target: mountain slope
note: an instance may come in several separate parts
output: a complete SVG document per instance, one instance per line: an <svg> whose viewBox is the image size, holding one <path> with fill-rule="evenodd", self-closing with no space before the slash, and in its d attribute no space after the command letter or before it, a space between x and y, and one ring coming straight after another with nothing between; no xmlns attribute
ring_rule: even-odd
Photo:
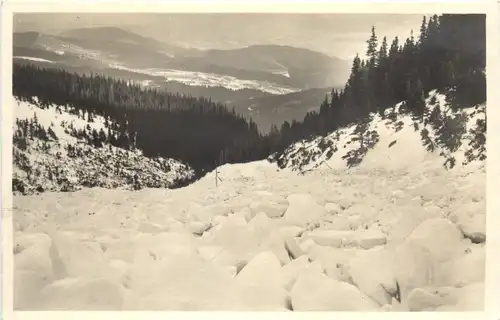
<svg viewBox="0 0 500 320"><path fill-rule="evenodd" d="M29 194L36 192L59 191L75 191L83 187L126 188L157 187L166 188L178 187L193 177L194 173L190 167L172 159L154 158L145 158L139 149L129 150L115 147L102 141L113 137L120 138L118 132L109 128L109 121L99 116L88 118L68 106L50 106L42 107L37 103L31 103L17 100L12 102L15 107L16 120L14 128L14 142L13 157L14 172L12 180L14 192Z"/></svg>
<svg viewBox="0 0 500 320"><path fill-rule="evenodd" d="M85 29L70 30L62 35L48 35L34 32L22 33L14 33L13 37L14 57L19 52L30 50L35 54L43 50L47 54L55 53L60 56L55 62L63 63L72 65L77 64L83 64L96 67L109 65L109 63L114 63L121 62L133 65L148 66L153 60L158 66L163 66L166 60L178 50L183 51L183 49L172 46L122 30L118 28L91 28Z"/></svg>
<svg viewBox="0 0 500 320"><path fill-rule="evenodd" d="M348 76L350 68L348 62L340 59L331 57L324 54L305 49L287 46L271 45L255 45L245 48L229 50L209 50L205 52L199 57L195 57L186 59L188 65L205 65L209 68L236 68L242 72L246 71L247 73L251 71L274 75L272 79L277 79L282 78L281 82L289 84L291 86L306 89L315 87L336 86L343 85Z"/></svg>
<svg viewBox="0 0 500 320"><path fill-rule="evenodd" d="M291 145L282 155L276 155L280 167L301 171L311 170L324 164L337 169L358 166L368 167L378 165L382 162L392 167L410 167L419 163L432 163L437 164L436 159L446 168L461 167L472 162L481 162L486 159L485 141L486 125L486 105L482 104L459 111L454 111L446 100L446 96L434 90L430 92L426 102L426 111L423 119L415 119L405 112L403 103L398 104L385 112L384 120L377 114L372 114L366 121L336 131L325 137L318 137Z"/></svg>
<svg viewBox="0 0 500 320"><path fill-rule="evenodd" d="M144 37L134 33L129 32L117 27L99 27L97 28L81 28L68 30L59 34L59 37L63 38L88 42L106 42L110 41L120 43L127 43L155 47L160 48L166 44L151 38Z"/></svg>

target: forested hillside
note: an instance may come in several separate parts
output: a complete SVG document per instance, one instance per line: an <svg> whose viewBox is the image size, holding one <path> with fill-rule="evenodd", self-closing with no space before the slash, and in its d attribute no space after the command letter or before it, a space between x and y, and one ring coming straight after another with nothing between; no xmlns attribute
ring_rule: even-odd
<svg viewBox="0 0 500 320"><path fill-rule="evenodd" d="M249 122L220 104L213 103L208 99L191 97L157 91L152 89L144 90L139 86L97 75L87 76L74 74L59 70L42 69L27 65L14 65L14 94L29 101L37 96L41 103L47 105L52 103L62 105L70 103L91 122L94 115L102 115L107 119L112 118L116 122L111 129L119 132L117 138L109 142L113 145L122 148L135 145L142 150L146 156L161 156L169 158L182 159L190 164L199 172L213 169L220 160L222 152L223 162L244 162L263 158L267 153L255 123Z"/></svg>
<svg viewBox="0 0 500 320"><path fill-rule="evenodd" d="M390 44L385 36L380 42L373 28L371 38L367 42L367 52L368 60L362 60L358 57L354 58L350 77L343 90L332 92L332 100L324 100L319 113L309 113L302 122L284 123L280 129L274 128L274 139L279 142L276 151L281 151L293 142L310 136L323 135L350 124L363 122L370 113L377 112L383 115L385 110L404 100L404 111L422 119L425 108L425 100L431 90L435 89L447 95L447 100L455 110L474 106L486 101L485 50L485 15L455 15L435 15L428 20L424 16L418 37L413 34L407 39L402 41L396 37Z"/></svg>
<svg viewBox="0 0 500 320"><path fill-rule="evenodd" d="M380 42L374 28L367 42L367 61L356 57L353 62L350 76L343 90L333 90L331 99L326 98L319 112L308 113L303 121L284 122L279 130L275 125L267 136L260 134L255 123L245 119L222 104L212 102L205 98L198 98L148 89L99 75L83 76L60 70L44 69L28 65L14 65L13 90L15 96L28 100L38 97L42 104L71 104L83 112L90 122L95 114L114 119L117 123L113 129L121 133L110 144L121 147L136 145L147 156L159 156L187 161L199 174L213 169L221 163L247 162L262 159L273 153L282 153L291 143L319 135L323 136L340 128L355 123L362 123L370 113L377 112L382 116L386 115L385 110L399 102L404 102L399 111L410 114L416 119L424 120L425 100L432 89L446 94L448 103L455 109L471 107L486 101L485 56L485 15L436 15L427 20L424 16L419 36L413 35L403 41L397 38L389 42L384 36ZM444 128L440 134L445 135L454 129L452 118L430 117L441 121L438 125ZM486 132L486 123L479 128Z"/></svg>

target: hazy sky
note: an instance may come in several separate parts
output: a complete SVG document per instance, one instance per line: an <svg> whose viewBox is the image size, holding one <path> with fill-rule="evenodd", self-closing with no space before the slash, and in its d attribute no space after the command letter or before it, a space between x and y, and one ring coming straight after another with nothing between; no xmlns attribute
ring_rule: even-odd
<svg viewBox="0 0 500 320"><path fill-rule="evenodd" d="M160 14L145 13L133 14L121 13L111 14L107 13L97 14L41 13L28 13L14 15L14 31L35 31L56 34L67 29L98 26L115 26L173 44L202 48L217 48L222 49L242 47L254 44L275 44L288 45L306 48L342 58L352 58L357 52L364 54L366 43L371 31L371 26L375 25L378 37L387 36L389 43L396 35L404 39L409 36L412 28L417 35L422 19L422 15L394 14L389 15L375 14L202 14Z"/></svg>

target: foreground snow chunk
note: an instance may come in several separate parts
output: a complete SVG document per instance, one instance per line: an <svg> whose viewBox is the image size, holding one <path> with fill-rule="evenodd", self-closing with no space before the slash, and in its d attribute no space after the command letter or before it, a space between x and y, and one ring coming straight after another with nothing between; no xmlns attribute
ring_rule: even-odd
<svg viewBox="0 0 500 320"><path fill-rule="evenodd" d="M14 262L16 271L18 270L31 271L45 277L52 277L52 261L50 255L50 251L52 244L52 240L47 234L41 233L32 234L26 233L16 233L14 241Z"/></svg>
<svg viewBox="0 0 500 320"><path fill-rule="evenodd" d="M456 298L453 294L453 288L444 289L438 290L430 290L422 288L416 288L411 291L408 296L408 307L409 311L434 311L438 308L445 305L452 305L456 303Z"/></svg>
<svg viewBox="0 0 500 320"><path fill-rule="evenodd" d="M281 273L283 278L284 284L285 289L289 291L291 290L297 278L302 270L306 268L309 264L309 259L307 256L303 255L287 264L281 268Z"/></svg>
<svg viewBox="0 0 500 320"><path fill-rule="evenodd" d="M20 232L15 234L14 241L14 306L15 310L30 310L34 309L38 300L40 293L43 288L54 280L52 259L50 253L52 242L50 237L46 234L41 233L35 234L22 233Z"/></svg>
<svg viewBox="0 0 500 320"><path fill-rule="evenodd" d="M392 299L396 294L397 290L394 271L392 265L393 255L392 251L382 247L378 247L370 250L358 252L354 258L349 261L348 272L354 283L359 289L381 305L390 304Z"/></svg>
<svg viewBox="0 0 500 320"><path fill-rule="evenodd" d="M285 237L277 232L272 232L265 236L262 241L261 246L262 250L269 250L273 252L278 258L281 264L284 265L290 262L290 257L285 245Z"/></svg>
<svg viewBox="0 0 500 320"><path fill-rule="evenodd" d="M67 231L68 232L60 232L52 234L52 260L61 266L55 270L56 276L60 278L69 277L78 277L82 275L91 276L105 276L107 269L107 264L101 246L95 241L87 239L85 235Z"/></svg>
<svg viewBox="0 0 500 320"><path fill-rule="evenodd" d="M250 260L257 254L261 252L260 247L261 240L256 233L249 228L244 217L237 215L233 215L228 217L217 226L210 230L210 235L207 236L206 241L210 244L221 248L221 250L215 254L213 261L220 265L229 266L234 266L242 261L248 262Z"/></svg>
<svg viewBox="0 0 500 320"><path fill-rule="evenodd" d="M258 202L255 202L250 205L250 208L254 215L263 212L270 218L279 218L283 216L289 205L288 200L277 196L264 196L263 199L259 199Z"/></svg>
<svg viewBox="0 0 500 320"><path fill-rule="evenodd" d="M394 265L397 280L401 289L402 300L406 298L412 289L434 285L434 280L432 276L441 264L465 254L465 245L462 239L462 234L458 228L451 222L445 219L431 219L424 222L416 228L404 242L396 249Z"/></svg>
<svg viewBox="0 0 500 320"><path fill-rule="evenodd" d="M378 246L386 244L387 240L385 235L381 232L377 230L349 231L316 229L311 232L306 234L305 237L313 240L320 245L338 248L345 247L359 247L365 249L369 249Z"/></svg>
<svg viewBox="0 0 500 320"><path fill-rule="evenodd" d="M130 293L125 302L125 309L134 310L167 310L190 311L213 310L244 310L245 306L242 298L243 290L239 288L232 274L225 269L208 262L193 254L184 254L178 253L167 260L151 262L146 266L133 270L130 274Z"/></svg>
<svg viewBox="0 0 500 320"><path fill-rule="evenodd" d="M253 311L275 311L284 309L286 306L286 292L284 288L284 281L282 275L280 262L274 253L270 251L266 251L254 257L241 271L236 278L236 282L245 288L246 303L251 305Z"/></svg>
<svg viewBox="0 0 500 320"><path fill-rule="evenodd" d="M313 196L309 194L292 194L286 199L289 201L289 205L283 217L289 222L298 226L305 226L308 222L316 220L327 214L327 212L325 208L317 203Z"/></svg>
<svg viewBox="0 0 500 320"><path fill-rule="evenodd" d="M299 246L294 238L287 238L285 241L285 247L287 251L291 258L296 259L305 254Z"/></svg>
<svg viewBox="0 0 500 320"><path fill-rule="evenodd" d="M465 248L465 254L462 256L444 263L437 267L435 275L435 280L437 285L444 286L462 287L485 280L485 246L472 245Z"/></svg>
<svg viewBox="0 0 500 320"><path fill-rule="evenodd" d="M328 213L333 214L338 214L342 212L343 211L342 206L336 203L329 202L324 205L324 206Z"/></svg>
<svg viewBox="0 0 500 320"><path fill-rule="evenodd" d="M460 210L452 214L451 219L458 225L460 229L464 234L468 238L475 243L484 243L486 240L486 210L485 203L472 202L464 204L462 207L456 209Z"/></svg>
<svg viewBox="0 0 500 320"><path fill-rule="evenodd" d="M343 282L335 280L321 273L305 269L299 276L291 291L291 301L294 311L376 311L380 308L375 303L365 296L353 285Z"/></svg>
<svg viewBox="0 0 500 320"><path fill-rule="evenodd" d="M354 257L359 250L358 248L343 248L341 249L332 247L316 245L314 242L306 251L312 261L320 263L326 274L328 276L336 280L348 282L352 281L348 272L348 267L350 260Z"/></svg>
<svg viewBox="0 0 500 320"><path fill-rule="evenodd" d="M153 234L160 233L166 231L166 228L158 224L153 223L149 222L143 222L139 225L138 230L139 232L144 233L149 233Z"/></svg>
<svg viewBox="0 0 500 320"><path fill-rule="evenodd" d="M41 310L122 310L123 302L123 292L119 286L111 281L103 278L66 278L57 281L45 287L41 292L39 305Z"/></svg>
<svg viewBox="0 0 500 320"><path fill-rule="evenodd" d="M14 286L13 299L14 297L14 310L28 311L31 310L38 310L40 296L42 289L53 280L48 276L34 271L24 270L15 270L13 282Z"/></svg>
<svg viewBox="0 0 500 320"><path fill-rule="evenodd" d="M440 311L484 311L484 295L485 291L484 282L480 283L474 283L460 289L457 289L457 293L458 297L457 302L453 304L443 306L437 309Z"/></svg>
<svg viewBox="0 0 500 320"><path fill-rule="evenodd" d="M477 282L460 288L454 287L444 287L432 288L430 287L413 289L408 296L408 307L409 311L480 311L484 310L484 284Z"/></svg>

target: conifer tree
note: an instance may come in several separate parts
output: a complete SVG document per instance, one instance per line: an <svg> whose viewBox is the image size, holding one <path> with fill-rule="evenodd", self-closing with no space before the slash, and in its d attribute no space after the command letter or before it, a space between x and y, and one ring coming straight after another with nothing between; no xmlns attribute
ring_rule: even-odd
<svg viewBox="0 0 500 320"><path fill-rule="evenodd" d="M368 66L371 67L375 66L376 61L377 57L378 40L376 35L375 32L375 26L372 26L370 39L367 41L368 47L366 53L367 56L369 60L368 61Z"/></svg>

